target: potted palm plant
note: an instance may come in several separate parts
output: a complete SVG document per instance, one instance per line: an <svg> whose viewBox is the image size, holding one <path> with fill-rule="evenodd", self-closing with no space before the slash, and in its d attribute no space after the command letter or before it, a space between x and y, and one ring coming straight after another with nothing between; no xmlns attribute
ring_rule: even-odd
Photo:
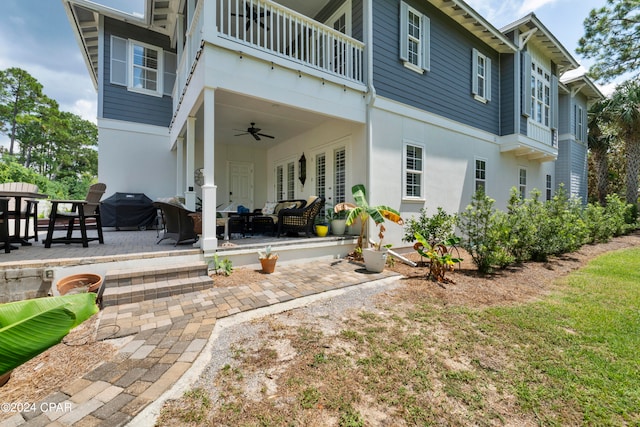
<svg viewBox="0 0 640 427"><path fill-rule="evenodd" d="M278 258L278 254L271 251L271 247L269 244L264 251L259 251L258 254L260 262L262 267L262 271L267 274L270 274L274 272L276 264Z"/></svg>
<svg viewBox="0 0 640 427"><path fill-rule="evenodd" d="M385 228L383 224L385 219L390 221L399 225L403 225L403 221L398 211L385 205L374 206L370 206L367 200L365 187L361 184L357 184L352 187L352 193L355 203L341 203L335 206L334 210L337 212L342 211L347 211L346 225L350 226L359 218L362 226L358 240L357 247L361 251L367 271L376 272L382 272L386 263L388 245L386 246L382 244L384 237ZM378 242L373 244L372 248L364 247L364 240L365 227L369 218L373 220L378 230Z"/></svg>

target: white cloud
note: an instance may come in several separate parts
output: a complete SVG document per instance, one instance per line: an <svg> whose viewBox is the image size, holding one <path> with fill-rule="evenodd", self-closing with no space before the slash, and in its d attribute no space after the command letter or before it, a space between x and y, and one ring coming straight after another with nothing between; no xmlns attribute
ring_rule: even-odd
<svg viewBox="0 0 640 427"><path fill-rule="evenodd" d="M547 5L552 4L556 2L556 0L525 0L520 7L518 11L518 14L523 16L531 12L535 12L541 8Z"/></svg>
<svg viewBox="0 0 640 427"><path fill-rule="evenodd" d="M517 11L520 9L522 0L507 0L503 1L495 0L470 0L466 2L475 10L479 13L496 28L500 28L507 25L521 17Z"/></svg>

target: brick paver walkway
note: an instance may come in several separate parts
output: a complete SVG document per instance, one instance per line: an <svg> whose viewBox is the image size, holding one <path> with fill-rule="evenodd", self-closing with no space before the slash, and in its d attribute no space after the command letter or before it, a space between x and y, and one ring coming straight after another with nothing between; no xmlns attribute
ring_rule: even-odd
<svg viewBox="0 0 640 427"><path fill-rule="evenodd" d="M361 265L342 260L298 264L279 264L275 273L265 277L265 281L256 285L214 289L149 301L105 308L102 313L98 333L98 339L133 336L132 340L118 351L113 360L103 363L76 381L42 400L47 405L58 403L58 411L40 411L17 414L0 425L5 426L20 425L29 426L59 425L90 426L120 426L129 422L146 407L172 387L193 364L209 340L217 319L299 298L395 276L391 271L375 274L365 272ZM38 402L36 408L42 407Z"/></svg>

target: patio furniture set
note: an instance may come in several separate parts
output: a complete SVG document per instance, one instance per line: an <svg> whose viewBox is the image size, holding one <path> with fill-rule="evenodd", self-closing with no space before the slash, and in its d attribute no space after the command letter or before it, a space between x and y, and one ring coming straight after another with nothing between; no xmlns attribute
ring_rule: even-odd
<svg viewBox="0 0 640 427"><path fill-rule="evenodd" d="M219 213L216 230L218 235L226 240L235 234L262 234L279 236L303 233L308 237L312 236L315 219L324 206L325 201L323 197L312 196L308 199L283 200L277 203L267 203L264 208L248 212L243 209L239 212L224 211L228 217L224 217ZM52 244L61 243L65 244L80 243L86 248L91 240L104 244L102 217L100 212L101 200L107 186L101 182L91 186L84 200L64 200L50 199L51 207L46 236L43 242L45 248L50 248ZM39 193L36 185L16 182L0 184L0 248L7 253L22 246L28 246L32 244L29 240L38 241L38 200L47 199L47 195ZM149 204L149 208L157 211L156 229L163 228L163 235L158 234L158 243L166 239L175 240L175 245L197 241L202 231L196 228L201 221L200 213L190 211L174 199L156 201ZM87 229L96 229L97 236L88 237ZM54 231L61 229L66 231L63 235L54 237ZM80 231L80 237L74 235L74 231Z"/></svg>
<svg viewBox="0 0 640 427"><path fill-rule="evenodd" d="M85 200L49 200L51 204L51 211L44 246L49 249L52 243L82 243L83 247L88 247L88 242L94 240L104 243L99 210L100 200L106 188L104 184L99 183L91 186ZM33 244L28 240L38 241L38 201L47 198L46 194L39 193L36 185L22 182L0 183L0 242L5 253ZM66 236L53 238L53 231L62 223L66 230ZM88 237L87 232L87 227L97 229L98 237ZM82 236L74 237L72 233L78 226ZM60 210L61 205L70 206L70 210ZM90 219L94 219L94 224L90 224ZM12 220L14 227L9 227Z"/></svg>
<svg viewBox="0 0 640 427"><path fill-rule="evenodd" d="M279 236L303 233L308 237L312 236L315 219L325 204L325 198L313 196L306 200L286 200L275 203L267 203L264 208L248 212L226 209L219 211L216 223L216 232L218 237L228 240L235 234L240 234L244 237L248 234L262 234ZM160 210L164 227L164 233L158 242L167 239L172 239L178 244L196 241L201 232L201 213L191 211L174 199L155 201L153 205ZM222 213L228 215L223 218Z"/></svg>

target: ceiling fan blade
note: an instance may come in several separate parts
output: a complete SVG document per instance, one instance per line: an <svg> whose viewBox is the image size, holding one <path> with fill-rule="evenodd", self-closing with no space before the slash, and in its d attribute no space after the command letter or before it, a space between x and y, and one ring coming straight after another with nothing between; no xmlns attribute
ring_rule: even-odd
<svg viewBox="0 0 640 427"><path fill-rule="evenodd" d="M246 132L242 133L234 135L235 136L241 136L249 134L247 133L249 132Z"/></svg>
<svg viewBox="0 0 640 427"><path fill-rule="evenodd" d="M258 136L260 134L255 133L251 133L251 134L255 139L259 141L260 140L262 139Z"/></svg>
<svg viewBox="0 0 640 427"><path fill-rule="evenodd" d="M272 139L274 139L274 136L269 135L260 133L256 134L259 135L260 135L260 136Z"/></svg>

